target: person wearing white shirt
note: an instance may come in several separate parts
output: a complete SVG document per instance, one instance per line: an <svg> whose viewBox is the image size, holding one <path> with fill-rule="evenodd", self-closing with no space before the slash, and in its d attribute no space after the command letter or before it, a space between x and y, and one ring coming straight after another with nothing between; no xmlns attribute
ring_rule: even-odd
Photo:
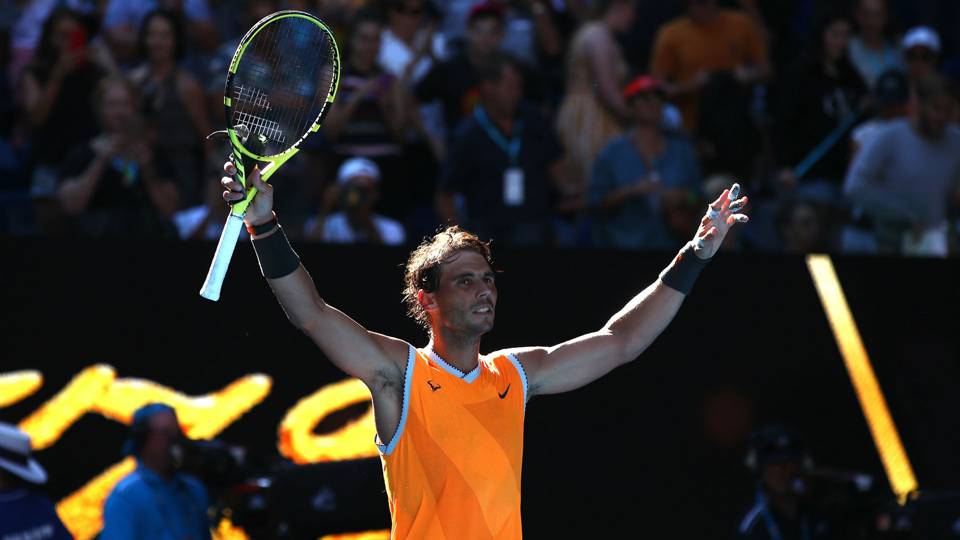
<svg viewBox="0 0 960 540"><path fill-rule="evenodd" d="M405 229L398 221L374 213L373 209L378 196L377 186L381 178L379 167L371 160L359 156L346 160L340 167L337 174L337 183L330 187L319 215L307 220L304 226L305 239L333 243L401 245L406 241ZM335 213L327 213L333 209L337 209Z"/></svg>

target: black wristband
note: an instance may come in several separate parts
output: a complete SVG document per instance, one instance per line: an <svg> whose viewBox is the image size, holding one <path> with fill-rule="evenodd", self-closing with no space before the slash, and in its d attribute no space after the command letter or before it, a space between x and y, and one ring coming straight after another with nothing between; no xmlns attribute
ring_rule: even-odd
<svg viewBox="0 0 960 540"><path fill-rule="evenodd" d="M661 281L666 285L686 295L691 291L694 283L702 270L710 260L705 260L696 256L691 245L687 244L680 251L670 265L661 272L659 276Z"/></svg>
<svg viewBox="0 0 960 540"><path fill-rule="evenodd" d="M300 259L289 243L281 226L277 225L274 232L261 238L253 238L252 242L263 276L269 279L275 279L284 277L294 272L300 266Z"/></svg>
<svg viewBox="0 0 960 540"><path fill-rule="evenodd" d="M271 220L265 223L258 225L250 226L252 225L246 225L247 232L251 237L265 234L267 232L271 231L274 227L278 226L278 221L275 213L274 212Z"/></svg>

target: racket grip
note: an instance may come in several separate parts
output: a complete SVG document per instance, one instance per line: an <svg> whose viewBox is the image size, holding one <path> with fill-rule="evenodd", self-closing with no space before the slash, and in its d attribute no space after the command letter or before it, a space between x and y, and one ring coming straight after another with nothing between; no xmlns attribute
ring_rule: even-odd
<svg viewBox="0 0 960 540"><path fill-rule="evenodd" d="M243 218L231 212L227 219L205 281L200 291L202 297L212 301L218 301L220 296L222 286L236 245L243 226Z"/></svg>

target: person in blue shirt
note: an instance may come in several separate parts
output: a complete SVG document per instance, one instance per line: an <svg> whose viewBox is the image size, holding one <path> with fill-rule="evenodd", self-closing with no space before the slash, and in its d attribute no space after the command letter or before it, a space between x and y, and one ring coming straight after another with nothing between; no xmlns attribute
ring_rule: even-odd
<svg viewBox="0 0 960 540"><path fill-rule="evenodd" d="M140 540L207 540L211 538L209 520L207 516L208 500L206 490L197 478L177 471L175 467L174 451L184 437L173 408L163 404L149 404L137 410L134 415L129 438L124 446L124 454L136 456L137 469L118 483L107 499L104 508L104 527L100 535L100 540L116 540L136 538Z"/></svg>
<svg viewBox="0 0 960 540"><path fill-rule="evenodd" d="M672 231L675 226L671 211L684 207L684 201L697 199L700 190L701 174L694 148L685 137L662 128L663 97L660 82L646 74L633 80L624 88L623 95L634 115L635 123L625 134L612 140L598 155L593 166L589 188L590 204L596 214L593 220L593 239L595 247L610 249L672 249L683 243Z"/></svg>
<svg viewBox="0 0 960 540"><path fill-rule="evenodd" d="M31 456L31 441L28 435L14 426L0 422L0 539L72 540L72 537L59 518L51 501L46 497L36 492L31 488L46 482L47 474L43 467Z"/></svg>

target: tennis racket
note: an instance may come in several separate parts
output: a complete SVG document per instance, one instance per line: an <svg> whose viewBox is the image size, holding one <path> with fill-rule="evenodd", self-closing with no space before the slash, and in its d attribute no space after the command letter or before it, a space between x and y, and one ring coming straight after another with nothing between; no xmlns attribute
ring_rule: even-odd
<svg viewBox="0 0 960 540"><path fill-rule="evenodd" d="M288 160L298 152L300 143L319 129L324 115L336 96L340 72L339 51L332 31L318 18L305 12L286 10L274 13L259 21L244 35L233 56L226 79L224 97L226 132L232 146L231 160L237 168L236 180L247 188L247 174L259 167L262 180L267 181ZM244 200L234 203L226 222L205 281L200 292L202 297L214 301L219 299L223 282L242 228L245 211L256 193L256 188L249 188Z"/></svg>

